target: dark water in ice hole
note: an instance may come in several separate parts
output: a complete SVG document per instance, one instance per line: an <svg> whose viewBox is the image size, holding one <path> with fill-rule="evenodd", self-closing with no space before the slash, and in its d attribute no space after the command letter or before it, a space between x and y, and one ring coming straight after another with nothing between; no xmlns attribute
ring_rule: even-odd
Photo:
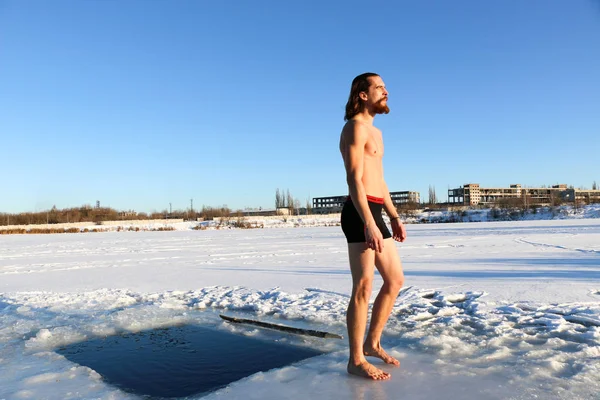
<svg viewBox="0 0 600 400"><path fill-rule="evenodd" d="M73 362L93 369L103 377L104 381L125 391L149 398L167 398L206 394L257 372L281 367L323 353L316 350L275 342L193 325L167 328L95 339L61 348L57 352Z"/></svg>

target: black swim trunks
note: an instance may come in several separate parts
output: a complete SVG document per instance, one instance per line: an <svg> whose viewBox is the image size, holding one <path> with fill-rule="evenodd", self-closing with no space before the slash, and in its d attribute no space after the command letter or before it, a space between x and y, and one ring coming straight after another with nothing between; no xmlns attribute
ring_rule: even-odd
<svg viewBox="0 0 600 400"><path fill-rule="evenodd" d="M352 201L350 196L348 196L341 213L341 226L348 243L366 243L364 223L361 218ZM390 238L392 236L385 223L383 220L382 213L384 201L382 198L375 197L367 195L367 198L369 207L376 224L380 230L384 239Z"/></svg>

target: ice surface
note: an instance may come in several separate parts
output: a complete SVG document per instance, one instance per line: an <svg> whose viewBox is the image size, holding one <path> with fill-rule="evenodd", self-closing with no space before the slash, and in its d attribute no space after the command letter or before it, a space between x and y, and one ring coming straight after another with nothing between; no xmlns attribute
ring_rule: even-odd
<svg viewBox="0 0 600 400"><path fill-rule="evenodd" d="M396 302L384 334L384 345L403 362L400 369L385 366L393 375L389 382L369 382L346 375L347 341L285 336L285 340L330 353L316 358L249 377L209 396L213 398L282 398L316 398L393 399L401 392L407 398L522 399L535 398L594 399L600 392L600 220L575 220L428 225L408 225L408 241L398 245L406 275L406 285ZM54 350L91 338L191 323L243 334L263 336L272 334L256 327L236 326L220 321L215 311L345 335L345 314L351 282L347 266L346 245L339 227L153 232L114 232L89 234L4 236L0 244L0 399L136 398L107 385L96 372L68 361Z"/></svg>

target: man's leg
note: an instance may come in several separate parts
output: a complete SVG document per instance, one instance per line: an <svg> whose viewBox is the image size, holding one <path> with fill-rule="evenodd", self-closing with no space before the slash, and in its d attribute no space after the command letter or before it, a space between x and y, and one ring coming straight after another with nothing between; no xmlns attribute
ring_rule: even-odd
<svg viewBox="0 0 600 400"><path fill-rule="evenodd" d="M375 253L373 249L368 249L364 243L349 243L348 245L350 266L352 275L353 284L351 297L347 311L347 322L350 350L350 357L347 369L349 373L377 380L384 379L388 379L390 375L367 362L364 354L363 343L366 328L369 302L371 294L374 271L375 257Z"/></svg>
<svg viewBox="0 0 600 400"><path fill-rule="evenodd" d="M382 349L380 341L382 332L390 314L399 292L404 282L404 275L402 269L401 262L393 239L389 238L384 241L384 249L382 253L375 253L375 264L383 279L383 285L374 303L372 313L371 322L366 340L363 347L365 355L378 357L388 364L399 365L399 361L390 356Z"/></svg>

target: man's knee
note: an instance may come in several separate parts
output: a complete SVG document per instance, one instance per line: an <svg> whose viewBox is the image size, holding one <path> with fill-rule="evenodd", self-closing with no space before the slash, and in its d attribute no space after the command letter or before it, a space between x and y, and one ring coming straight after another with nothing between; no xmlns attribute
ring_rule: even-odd
<svg viewBox="0 0 600 400"><path fill-rule="evenodd" d="M404 275L402 274L398 274L400 275L389 277L388 279L384 280L384 285L387 286L388 290L392 293L393 293L397 294L403 286L404 284Z"/></svg>
<svg viewBox="0 0 600 400"><path fill-rule="evenodd" d="M371 296L372 290L372 279L362 279L356 282L353 288L353 297L355 301L369 301Z"/></svg>

